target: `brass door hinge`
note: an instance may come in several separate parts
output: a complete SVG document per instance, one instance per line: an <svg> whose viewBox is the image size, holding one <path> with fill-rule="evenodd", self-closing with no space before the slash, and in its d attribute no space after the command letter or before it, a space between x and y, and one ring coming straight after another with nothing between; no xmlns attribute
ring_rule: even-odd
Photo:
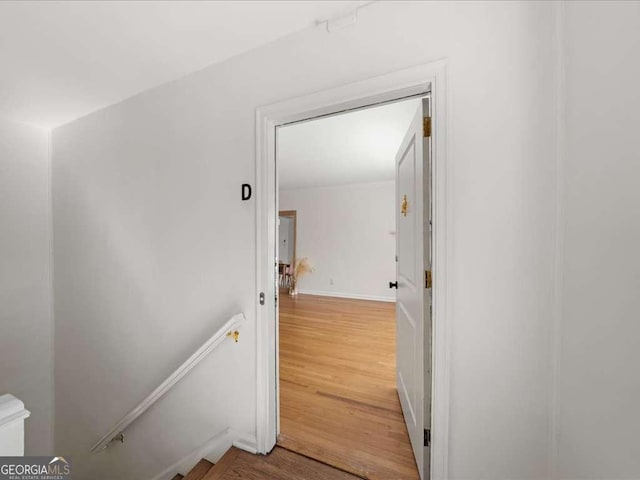
<svg viewBox="0 0 640 480"><path fill-rule="evenodd" d="M425 288L432 288L432 274L431 270L425 270Z"/></svg>
<svg viewBox="0 0 640 480"><path fill-rule="evenodd" d="M426 138L431 137L431 129L432 131L431 124L431 117L424 117L423 120L423 136Z"/></svg>

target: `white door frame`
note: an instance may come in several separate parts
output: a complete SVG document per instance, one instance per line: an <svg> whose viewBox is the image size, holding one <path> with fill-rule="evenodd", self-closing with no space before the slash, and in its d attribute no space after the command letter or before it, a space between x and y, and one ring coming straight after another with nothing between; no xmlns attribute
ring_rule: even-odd
<svg viewBox="0 0 640 480"><path fill-rule="evenodd" d="M433 230L433 268L434 274L433 301L431 479L438 480L448 478L449 396L450 362L450 328L448 320L452 295L447 267L450 262L451 188L448 183L450 166L447 160L447 147L448 141L446 60L441 60L259 108L256 111L256 373L257 380L256 427L256 450L260 453L267 453L274 447L279 427L278 368L278 325L275 302L276 290L276 218L278 210L277 200L276 151L276 127L280 125L430 92L432 100ZM259 301L260 291L264 293L264 306Z"/></svg>

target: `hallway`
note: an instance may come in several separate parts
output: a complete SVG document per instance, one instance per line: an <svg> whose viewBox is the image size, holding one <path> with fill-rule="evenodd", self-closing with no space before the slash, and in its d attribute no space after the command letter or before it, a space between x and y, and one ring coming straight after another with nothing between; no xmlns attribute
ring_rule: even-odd
<svg viewBox="0 0 640 480"><path fill-rule="evenodd" d="M390 480L418 479L418 475L401 411L395 383L395 304L382 302L303 295L291 297L285 292L280 292L280 377L281 429L278 445L369 479Z"/></svg>

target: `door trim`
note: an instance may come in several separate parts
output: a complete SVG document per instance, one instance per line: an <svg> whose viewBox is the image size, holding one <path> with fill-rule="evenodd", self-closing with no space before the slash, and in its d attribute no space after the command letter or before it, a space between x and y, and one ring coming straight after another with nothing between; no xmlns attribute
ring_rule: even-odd
<svg viewBox="0 0 640 480"><path fill-rule="evenodd" d="M432 395L431 479L439 480L448 478L450 348L451 338L449 319L452 305L452 290L447 267L450 263L451 248L452 201L450 164L447 160L448 145L447 88L446 59L426 64L265 106L256 109L256 367L256 430L257 452L266 454L275 446L279 426L278 371L278 321L276 309L276 277L275 273L276 237L276 216L278 212L276 162L276 126L427 93L431 91L433 134L432 148L433 252L433 270L436 274L433 288ZM261 306L258 299L259 292L264 292L267 301Z"/></svg>

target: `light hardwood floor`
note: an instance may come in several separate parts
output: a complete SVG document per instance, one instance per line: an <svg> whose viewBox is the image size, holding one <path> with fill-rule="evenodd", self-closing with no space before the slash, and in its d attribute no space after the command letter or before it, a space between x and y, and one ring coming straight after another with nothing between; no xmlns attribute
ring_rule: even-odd
<svg viewBox="0 0 640 480"><path fill-rule="evenodd" d="M215 465L203 459L185 476L178 474L171 480L359 480L360 478L280 447L275 447L269 455L255 455L232 446Z"/></svg>
<svg viewBox="0 0 640 480"><path fill-rule="evenodd" d="M283 447L372 480L414 480L419 479L396 391L395 368L395 305L391 303L302 295L291 297L281 291L280 300L280 378L281 432L277 443Z"/></svg>

